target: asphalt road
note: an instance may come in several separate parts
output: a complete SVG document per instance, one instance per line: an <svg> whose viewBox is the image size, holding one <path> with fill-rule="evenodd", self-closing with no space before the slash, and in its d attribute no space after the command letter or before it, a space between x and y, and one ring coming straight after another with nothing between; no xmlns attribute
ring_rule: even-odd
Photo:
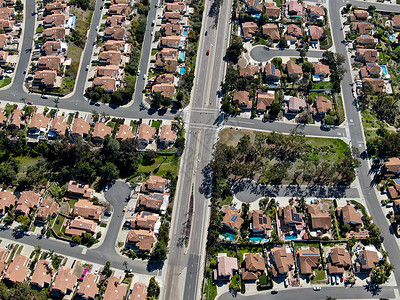
<svg viewBox="0 0 400 300"><path fill-rule="evenodd" d="M296 130L305 134L308 136L322 137L341 138L346 137L346 129L338 127L333 127L330 131L325 131L321 130L320 126L316 125L306 125L295 123L288 123L276 121L272 122L263 122L259 119L255 119L240 117L228 117L224 122L225 126L235 127L249 129L253 130L272 131L287 133L289 133L293 130Z"/></svg>
<svg viewBox="0 0 400 300"><path fill-rule="evenodd" d="M270 60L275 57L285 56L288 57L299 57L299 51L291 49L286 49L282 50L267 48L261 45L257 46L256 46L250 51L250 55L253 60L260 62L265 62ZM307 57L320 58L322 58L323 51L313 50L309 50L307 53Z"/></svg>
<svg viewBox="0 0 400 300"><path fill-rule="evenodd" d="M274 300L302 299L313 300L321 300L326 299L327 296L333 297L337 299L366 299L395 298L394 289L393 287L384 287L380 290L374 291L368 291L367 287L354 287L350 288L340 287L327 287L323 286L321 291L313 291L312 288L295 288L284 290L279 290L277 294L273 295L270 291L266 292L261 292L254 295L244 296L241 294L237 294L237 297L233 297L229 292L223 294L216 299L221 300L230 300L234 299L238 300L242 299L249 300L273 299Z"/></svg>

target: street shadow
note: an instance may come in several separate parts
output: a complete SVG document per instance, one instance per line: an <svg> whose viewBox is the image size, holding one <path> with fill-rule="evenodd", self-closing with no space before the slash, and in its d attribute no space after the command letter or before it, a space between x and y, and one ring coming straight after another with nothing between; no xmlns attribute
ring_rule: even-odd
<svg viewBox="0 0 400 300"><path fill-rule="evenodd" d="M212 192L213 177L212 173L212 169L210 164L208 164L202 169L203 181L199 187L199 192L205 196L206 197L210 197Z"/></svg>
<svg viewBox="0 0 400 300"><path fill-rule="evenodd" d="M166 114L167 112L167 108L159 108L157 112L159 116L162 116Z"/></svg>
<svg viewBox="0 0 400 300"><path fill-rule="evenodd" d="M366 284L368 285L364 285L364 289L369 292L370 292L372 296L375 296L379 294L382 290L382 289L379 285L370 283Z"/></svg>

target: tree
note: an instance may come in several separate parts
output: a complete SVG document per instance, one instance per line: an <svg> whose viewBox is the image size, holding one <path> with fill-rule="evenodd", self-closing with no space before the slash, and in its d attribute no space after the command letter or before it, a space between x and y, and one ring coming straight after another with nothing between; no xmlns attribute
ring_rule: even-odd
<svg viewBox="0 0 400 300"><path fill-rule="evenodd" d="M183 100L184 95L182 91L178 91L176 95L176 100L180 102Z"/></svg>
<svg viewBox="0 0 400 300"><path fill-rule="evenodd" d="M161 104L163 97L161 93L159 92L157 92L153 94L153 98L151 102L152 107L157 108L158 108L162 105Z"/></svg>
<svg viewBox="0 0 400 300"><path fill-rule="evenodd" d="M243 45L242 38L238 36L235 36L231 41L231 43L229 47L227 48L226 55L229 61L230 61L235 64L237 63L239 58L241 54L244 49Z"/></svg>
<svg viewBox="0 0 400 300"><path fill-rule="evenodd" d="M149 298L154 297L152 298L157 299L159 298L160 290L159 284L157 282L154 276L150 280L147 291L147 297Z"/></svg>
<svg viewBox="0 0 400 300"><path fill-rule="evenodd" d="M72 239L73 243L78 244L82 243L81 242L81 239L79 235L75 234L72 236Z"/></svg>
<svg viewBox="0 0 400 300"><path fill-rule="evenodd" d="M156 261L163 262L166 260L168 251L167 247L164 243L158 242L157 242L151 254L150 259Z"/></svg>
<svg viewBox="0 0 400 300"><path fill-rule="evenodd" d="M119 171L114 163L110 162L106 162L105 165L100 168L100 175L102 179L103 180L107 182L117 179L119 175Z"/></svg>
<svg viewBox="0 0 400 300"><path fill-rule="evenodd" d="M365 81L363 82L363 86L362 90L365 95L372 95L374 94L374 90L372 85L369 81Z"/></svg>
<svg viewBox="0 0 400 300"><path fill-rule="evenodd" d="M281 37L278 44L278 47L282 49L287 48L287 42L285 38L283 37Z"/></svg>
<svg viewBox="0 0 400 300"><path fill-rule="evenodd" d="M277 117L281 110L281 104L280 106L279 102L275 101L271 106L269 111L269 115L274 118Z"/></svg>
<svg viewBox="0 0 400 300"><path fill-rule="evenodd" d="M313 64L310 62L307 61L303 63L302 68L303 72L306 73L311 73L313 69Z"/></svg>
<svg viewBox="0 0 400 300"><path fill-rule="evenodd" d="M104 268L103 269L103 275L105 275L107 277L111 276L112 270L111 272L110 266L111 268L111 263L112 262L108 261L105 264Z"/></svg>

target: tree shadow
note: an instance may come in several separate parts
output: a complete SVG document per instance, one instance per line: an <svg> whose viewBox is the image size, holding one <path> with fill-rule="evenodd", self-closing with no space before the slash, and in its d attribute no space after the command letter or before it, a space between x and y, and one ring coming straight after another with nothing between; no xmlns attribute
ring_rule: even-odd
<svg viewBox="0 0 400 300"><path fill-rule="evenodd" d="M164 264L164 262L154 261L149 260L146 267L146 270L150 272L153 272L157 270L161 270L163 268Z"/></svg>

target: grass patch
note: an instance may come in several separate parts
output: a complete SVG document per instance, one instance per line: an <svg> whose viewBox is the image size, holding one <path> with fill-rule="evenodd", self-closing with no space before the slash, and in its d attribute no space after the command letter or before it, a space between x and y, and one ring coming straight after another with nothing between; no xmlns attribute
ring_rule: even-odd
<svg viewBox="0 0 400 300"><path fill-rule="evenodd" d="M213 300L216 298L217 294L217 288L213 281L211 277L208 277L206 283L204 292L206 293L206 299L209 300Z"/></svg>
<svg viewBox="0 0 400 300"><path fill-rule="evenodd" d="M147 166L139 165L138 170L143 173L148 174L152 174L161 176L166 175L169 170L174 176L177 176L178 174L179 160L180 159L173 155L171 156L165 156L165 160L163 156L159 156L155 159L155 163L149 166Z"/></svg>
<svg viewBox="0 0 400 300"><path fill-rule="evenodd" d="M0 80L0 88L8 85L11 83L11 78L4 78Z"/></svg>
<svg viewBox="0 0 400 300"><path fill-rule="evenodd" d="M76 202L78 202L78 199L69 199L68 203L71 209L72 208L73 208Z"/></svg>
<svg viewBox="0 0 400 300"><path fill-rule="evenodd" d="M233 196L227 196L227 197L220 201L220 203L219 203L221 207L225 205L229 205L232 201L233 200Z"/></svg>
<svg viewBox="0 0 400 300"><path fill-rule="evenodd" d="M107 224L105 223L100 223L100 227L105 228L106 228Z"/></svg>
<svg viewBox="0 0 400 300"><path fill-rule="evenodd" d="M24 172L26 172L27 168L34 165L44 158L38 157L34 157L24 156L20 156L15 159L18 160L20 164L20 170Z"/></svg>
<svg viewBox="0 0 400 300"><path fill-rule="evenodd" d="M294 249L297 250L301 248L302 247L313 247L319 249L319 245L318 243L314 243L298 242L294 242Z"/></svg>
<svg viewBox="0 0 400 300"><path fill-rule="evenodd" d="M322 281L326 279L326 274L324 269L322 267L321 270L317 269L316 270L315 268L313 273L315 277L311 280L312 283L316 283L320 281Z"/></svg>
<svg viewBox="0 0 400 300"><path fill-rule="evenodd" d="M312 87L314 89L332 89L333 87L333 86L332 82L328 81L319 81L321 82L314 83Z"/></svg>
<svg viewBox="0 0 400 300"><path fill-rule="evenodd" d="M280 0L274 0L274 1L276 4L276 6L281 7L282 5L282 1Z"/></svg>
<svg viewBox="0 0 400 300"><path fill-rule="evenodd" d="M161 125L161 121L155 120L153 120L151 126L152 127L156 128L157 132L158 132Z"/></svg>
<svg viewBox="0 0 400 300"><path fill-rule="evenodd" d="M62 235L62 228L65 218L64 216L58 215L55 222L54 221L53 229L57 235Z"/></svg>

